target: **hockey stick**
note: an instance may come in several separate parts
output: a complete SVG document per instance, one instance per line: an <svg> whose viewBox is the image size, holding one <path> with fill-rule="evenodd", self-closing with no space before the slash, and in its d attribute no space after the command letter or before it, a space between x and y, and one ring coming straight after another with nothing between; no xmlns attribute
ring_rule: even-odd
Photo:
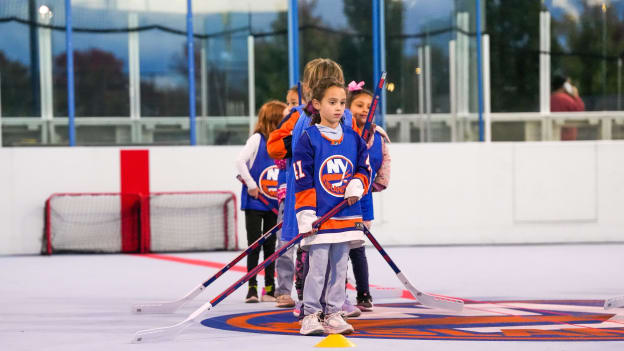
<svg viewBox="0 0 624 351"><path fill-rule="evenodd" d="M624 307L624 296L619 296L617 297L610 298L606 300L605 299L604 308L606 310L616 308Z"/></svg>
<svg viewBox="0 0 624 351"><path fill-rule="evenodd" d="M356 223L357 228L363 231L373 245L379 252L396 274L398 278L410 293L423 305L427 307L444 309L459 312L463 309L464 302L462 300L444 297L434 296L420 291L413 286L397 266L363 223Z"/></svg>
<svg viewBox="0 0 624 351"><path fill-rule="evenodd" d="M296 245L305 237L312 235L312 231L305 233L300 233L257 266L219 295L212 300L206 303L192 313L184 320L172 326L150 329L139 331L134 334L133 343L153 342L158 341L172 340L186 328L196 322L200 322L204 315L206 313L245 283L253 276L280 257L287 251ZM313 223L313 228L318 228L323 223L340 211L347 205L347 200L345 199Z"/></svg>
<svg viewBox="0 0 624 351"><path fill-rule="evenodd" d="M281 221L265 233L234 259L222 268L210 278L202 283L178 300L163 302L157 302L141 304L135 304L132 308L133 313L147 314L164 314L173 313L186 303L192 300L217 279L245 257L260 247L274 234L281 229L283 222ZM243 182L242 178L239 174L236 178ZM265 201L267 206L271 207L266 199L262 197ZM273 208L273 212L277 212L277 210ZM262 196L260 193L258 197Z"/></svg>
<svg viewBox="0 0 624 351"><path fill-rule="evenodd" d="M401 282L420 303L428 307L445 309L455 311L462 311L464 302L458 299L436 297L422 292L414 287L396 265L363 223L357 223L358 229L362 230L371 242L394 271ZM366 143L371 136L371 126L375 111L379 101L386 77L386 72L382 72L380 79L375 89L373 102L369 111L362 133L362 137Z"/></svg>
<svg viewBox="0 0 624 351"><path fill-rule="evenodd" d="M217 279L231 268L235 266L242 259L260 247L273 235L279 230L281 229L283 223L281 221L265 233L233 260L222 268L210 278L199 285L183 297L177 300L166 302L159 302L140 304L134 305L132 309L134 313L147 314L164 314L173 313L187 302L192 300Z"/></svg>
<svg viewBox="0 0 624 351"><path fill-rule="evenodd" d="M279 214L278 209L274 207L274 206L270 204L268 199L265 198L259 191L257 199L259 200L266 206L274 213L277 215ZM241 175L237 175L236 178L244 185L246 185Z"/></svg>
<svg viewBox="0 0 624 351"><path fill-rule="evenodd" d="M373 101L366 119L361 135L365 142L369 142L368 141L371 135L371 126L375 111L379 101L383 87L385 83L386 76L386 72L382 72L380 79L375 89Z"/></svg>

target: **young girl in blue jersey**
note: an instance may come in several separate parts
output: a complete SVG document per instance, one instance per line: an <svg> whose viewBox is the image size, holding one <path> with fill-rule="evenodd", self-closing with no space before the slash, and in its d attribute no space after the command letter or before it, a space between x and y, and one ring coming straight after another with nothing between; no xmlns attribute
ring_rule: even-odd
<svg viewBox="0 0 624 351"><path fill-rule="evenodd" d="M379 127L372 125L372 127L375 131L372 135L367 145L372 173L371 178L372 180L370 190L361 198L360 203L364 224L369 228L374 217L373 206L372 191L380 191L386 188L388 184L390 176L390 157L386 145L389 141L385 131ZM364 247L350 249L349 256L351 260L356 283L357 297L357 307L363 311L372 311L373 306L372 299L369 289L368 268ZM363 88L364 82L357 83L353 81L349 85L349 92L347 104L353 115L357 125L360 130L364 127L373 98L373 93Z"/></svg>
<svg viewBox="0 0 624 351"><path fill-rule="evenodd" d="M267 149L269 156L276 160L286 163L286 191L284 203L283 224L278 243L280 248L298 234L297 221L295 213L294 178L292 173L291 160L292 153L305 129L310 125L310 118L306 113L304 104L293 108L288 115L281 121L276 130L272 132L267 142ZM322 78L330 77L344 83L342 68L337 63L330 59L318 58L307 63L304 69L302 87L304 101L309 100L310 92ZM277 307L288 308L296 305L291 296L295 271L295 265L293 255L295 250L291 249L276 260L278 286L276 290L277 298Z"/></svg>
<svg viewBox="0 0 624 351"><path fill-rule="evenodd" d="M236 167L244 182L241 194L241 209L245 211L245 220L248 245L252 244L264 233L276 225L277 217L273 211L258 199L259 193L269 201L270 207L278 208L277 198L278 176L279 170L267 153L266 148L266 140L271 132L276 129L286 105L278 101L271 101L264 104L259 111L258 118L254 133L247 141L236 162ZM275 265L271 264L265 268L265 293L262 297L262 301L275 301L274 276ZM256 275L249 280L248 293L246 297L246 303L259 302ZM276 237L273 236L262 245L265 260L275 251ZM247 271L251 270L258 265L260 250L256 250L247 256Z"/></svg>
<svg viewBox="0 0 624 351"><path fill-rule="evenodd" d="M303 239L301 246L308 251L309 268L305 281L303 295L303 309L304 317L300 331L302 335L310 335L326 333L352 333L354 328L342 317L341 309L346 297L344 286L346 275L349 249L364 245L364 238L362 232L356 229L356 223L362 221L361 208L357 202L369 187L371 173L366 145L361 137L350 128L340 123L346 106L346 93L342 82L329 78L321 80L312 90L312 105L315 110L311 115L313 124L306 128L295 148L292 161L292 169L295 179L295 209L299 232L314 234ZM313 222L339 204L345 198L349 204L317 229L312 227Z"/></svg>

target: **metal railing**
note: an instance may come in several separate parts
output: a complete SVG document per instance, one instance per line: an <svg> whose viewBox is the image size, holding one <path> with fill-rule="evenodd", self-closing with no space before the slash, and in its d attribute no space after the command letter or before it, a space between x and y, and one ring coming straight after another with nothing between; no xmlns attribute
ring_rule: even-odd
<svg viewBox="0 0 624 351"><path fill-rule="evenodd" d="M491 113L492 141L546 141L561 140L562 128L577 128L591 131L583 135L578 139L590 139L607 140L624 138L624 111L594 111L590 112L562 112L543 114L538 112L516 113ZM78 145L189 145L189 119L185 116L133 118L125 117L79 117L75 119ZM395 114L386 116L386 128L393 141L402 143L417 142L450 142L454 140L459 142L478 141L478 113L465 114L433 113L429 114ZM68 117L55 117L51 119L36 117L5 117L0 120L2 139L5 146L52 146L68 144ZM205 145L243 144L249 135L250 116L214 116L197 118L197 130L198 144ZM421 138L421 131L431 124L431 138Z"/></svg>

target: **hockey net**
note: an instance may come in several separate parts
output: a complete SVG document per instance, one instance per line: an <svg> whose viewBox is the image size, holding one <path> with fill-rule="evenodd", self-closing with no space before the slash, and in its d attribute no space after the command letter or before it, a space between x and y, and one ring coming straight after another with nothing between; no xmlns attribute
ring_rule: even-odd
<svg viewBox="0 0 624 351"><path fill-rule="evenodd" d="M76 193L54 194L47 199L45 207L45 225L42 252L47 254L58 253L132 253L221 250L237 250L237 212L235 195L230 192L205 191L207 192L186 192L152 193L148 195L109 193Z"/></svg>
<svg viewBox="0 0 624 351"><path fill-rule="evenodd" d="M143 211L143 216L149 218L149 226L143 226L142 230L151 234L144 233L144 239L143 245L147 252L188 251L200 251L220 249L227 250L237 250L236 219L236 205L235 194L228 192L189 192L187 193L152 193L144 201L144 209L149 207L149 211ZM143 223L147 223L147 218L144 218Z"/></svg>

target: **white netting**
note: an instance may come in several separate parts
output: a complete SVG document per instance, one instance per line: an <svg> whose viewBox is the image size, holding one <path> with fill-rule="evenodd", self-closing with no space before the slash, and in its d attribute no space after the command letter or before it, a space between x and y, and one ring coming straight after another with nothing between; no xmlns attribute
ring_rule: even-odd
<svg viewBox="0 0 624 351"><path fill-rule="evenodd" d="M130 252L202 251L211 250L237 250L236 225L236 202L233 193L217 192L196 192L194 193L156 193L144 198L136 194L55 194L47 202L44 241L42 251L46 253L71 252L103 252L107 253Z"/></svg>
<svg viewBox="0 0 624 351"><path fill-rule="evenodd" d="M232 193L204 192L195 193L173 193L151 194L149 199L150 237L150 251L154 252L175 251L197 251L227 249L237 249L235 215L236 211L234 197Z"/></svg>
<svg viewBox="0 0 624 351"><path fill-rule="evenodd" d="M124 199L129 204L122 213L122 196L118 194L81 194L77 195L55 195L50 198L48 207L46 211L46 231L44 251L47 251L47 241L50 241L51 252L122 252L122 222L127 227L130 243L138 248L139 233L137 220L139 205L138 196L132 197L124 194Z"/></svg>

